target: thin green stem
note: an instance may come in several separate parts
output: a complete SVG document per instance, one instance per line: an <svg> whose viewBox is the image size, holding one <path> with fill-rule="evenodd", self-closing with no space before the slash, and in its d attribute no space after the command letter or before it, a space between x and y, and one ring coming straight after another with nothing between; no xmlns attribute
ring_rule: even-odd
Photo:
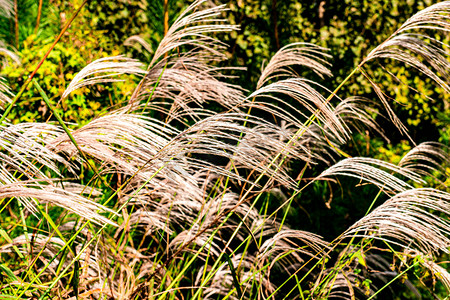
<svg viewBox="0 0 450 300"><path fill-rule="evenodd" d="M406 269L402 272L400 273L390 281L387 283L381 288L371 296L366 300L369 300L374 299L376 295L377 295L383 290L394 282L399 278L402 276L411 269L418 264L419 264L419 261L416 261L415 263L411 265Z"/></svg>
<svg viewBox="0 0 450 300"><path fill-rule="evenodd" d="M104 181L105 185L109 187L110 187L106 180L100 176L98 171L95 165L91 164L86 155L81 149L77 143L75 139L68 128L51 103L48 97L36 80L33 77L32 81L35 86L38 90L41 96L49 108L57 119L58 123L61 125L73 144L81 155L85 161L89 166L95 173L97 177Z"/></svg>

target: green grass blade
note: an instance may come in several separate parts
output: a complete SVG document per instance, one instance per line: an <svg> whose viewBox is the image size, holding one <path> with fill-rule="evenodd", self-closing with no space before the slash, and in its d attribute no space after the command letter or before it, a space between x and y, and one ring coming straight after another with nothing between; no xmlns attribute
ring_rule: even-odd
<svg viewBox="0 0 450 300"><path fill-rule="evenodd" d="M21 252L16 245L14 245L12 240L9 236L4 229L0 229L0 235L10 244L11 244L14 250L18 255L21 259L25 259L25 258Z"/></svg>
<svg viewBox="0 0 450 300"><path fill-rule="evenodd" d="M230 258L228 254L224 252L224 257L225 257L231 272L233 279L233 283L237 291L239 298L242 299L243 297L243 296L240 283L236 273L236 271Z"/></svg>
<svg viewBox="0 0 450 300"><path fill-rule="evenodd" d="M72 134L71 134L69 129L64 122L51 103L48 97L39 84L34 78L32 81L35 86L48 107L52 112L57 119L58 123L62 126L64 130L69 137L71 141L74 145L83 158L89 166L95 173L98 177L98 178L103 178L99 175L98 171L94 165L90 163L84 152L80 148ZM103 180L105 184L109 187L109 184L104 180Z"/></svg>
<svg viewBox="0 0 450 300"><path fill-rule="evenodd" d="M79 293L78 289L79 283L79 271L80 265L79 260L75 260L74 263L74 273L71 281L71 285L73 289L76 299L78 299ZM76 257L76 252L75 245L72 241L71 249L72 247L73 254L74 252Z"/></svg>
<svg viewBox="0 0 450 300"><path fill-rule="evenodd" d="M0 264L0 270L2 270L5 274L6 272L7 277L12 281L19 281L19 280L14 274L10 268L4 264Z"/></svg>

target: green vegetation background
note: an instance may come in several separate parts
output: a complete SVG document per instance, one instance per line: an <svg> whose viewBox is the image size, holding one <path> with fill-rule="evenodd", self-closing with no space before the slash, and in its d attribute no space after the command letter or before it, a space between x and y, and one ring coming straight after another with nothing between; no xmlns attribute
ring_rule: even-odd
<svg viewBox="0 0 450 300"><path fill-rule="evenodd" d="M330 88L337 86L372 48L380 43L414 13L438 1L377 1L325 0L297 1L292 0L239 0L235 1L224 1L230 9L228 16L232 23L241 25L241 30L220 38L228 45L229 65L246 67L248 71L237 73L239 84L250 90L254 89L262 66L281 47L293 42L311 42L328 48L333 56L332 65L333 78L321 83ZM124 45L125 40L132 35L140 35L155 48L163 34L163 0L136 1L132 0L100 1L92 0L76 19L70 29L40 70L39 79L54 99L58 99L71 77L90 62L102 57L126 53L145 61L151 56ZM17 49L22 62L22 67L13 66L4 68L1 72L9 79L9 83L15 91L47 49L65 21L81 1L45 1L41 20L37 29L36 22L38 1L18 0L18 13L19 29L17 41L14 30L14 18L0 20L0 39ZM449 99L424 100L423 94L435 98L442 97L440 91L426 92L427 82L422 82L416 87L419 93L412 93L405 88L395 98L397 111L403 120L407 120L411 136L415 141L436 140L448 144L449 136L448 129L439 129L448 123ZM81 124L103 109L124 99L115 99L114 90L109 90L110 94L81 90L66 103L61 103L66 120ZM15 122L45 119L47 112L43 103L31 97L23 97L24 101L16 109L14 117ZM362 78L355 77L345 92L355 95L363 93L370 94L370 86L362 87ZM169 17L172 21L189 2L185 0L169 0ZM402 66L393 68L395 75L405 83L413 83L417 78ZM392 79L381 73L375 74L388 90ZM117 89L131 91L132 85L118 85ZM386 154L395 160L395 151L385 149ZM395 142L406 138L395 134L391 140Z"/></svg>

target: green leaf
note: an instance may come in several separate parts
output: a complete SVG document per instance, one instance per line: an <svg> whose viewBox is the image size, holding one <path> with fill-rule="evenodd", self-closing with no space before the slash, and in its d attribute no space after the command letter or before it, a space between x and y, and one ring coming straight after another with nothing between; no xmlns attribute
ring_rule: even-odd
<svg viewBox="0 0 450 300"><path fill-rule="evenodd" d="M13 242L11 238L9 236L4 229L0 229L0 234L8 243L13 244ZM21 259L24 259L24 257L23 255L17 247L18 246L12 245L13 248Z"/></svg>
<svg viewBox="0 0 450 300"><path fill-rule="evenodd" d="M17 277L14 274L10 268L4 264L0 264L0 269L4 271L10 280L11 281L19 281Z"/></svg>
<svg viewBox="0 0 450 300"><path fill-rule="evenodd" d="M233 283L237 291L239 299L242 299L243 297L241 289L241 286L234 267L230 258L227 253L224 253L224 255L226 259L232 274L233 279Z"/></svg>
<svg viewBox="0 0 450 300"><path fill-rule="evenodd" d="M74 265L74 273L72 278L71 283L76 299L78 299L79 293L78 289L79 281L79 271L80 265L79 260L75 260ZM72 241L72 245L71 245L73 252L75 255L76 257L76 252L75 245Z"/></svg>

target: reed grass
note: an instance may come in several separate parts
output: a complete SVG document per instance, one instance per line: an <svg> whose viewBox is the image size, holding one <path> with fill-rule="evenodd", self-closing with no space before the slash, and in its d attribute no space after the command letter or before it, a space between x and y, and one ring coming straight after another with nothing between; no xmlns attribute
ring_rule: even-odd
<svg viewBox="0 0 450 300"><path fill-rule="evenodd" d="M421 72L444 90L449 91L448 50L435 36L449 31L450 1L444 1L417 13L384 42L374 48L333 92L322 84L300 76L296 68L308 68L323 80L332 75L328 68L331 55L325 49L309 43L295 43L281 48L263 69L255 91L249 92L230 82L229 68L219 67L219 62L226 59L225 46L215 34L239 30L226 22L226 6L212 6L205 0L196 0L176 19L154 52L141 37L132 37L126 41L141 43L153 56L148 66L124 56L98 59L81 70L67 86L62 98L71 97L72 92L82 87L115 82L128 75L139 77L134 94L119 107L113 107L83 126L65 124L33 76L46 58L48 52L15 97L4 82L0 82L0 98L7 104L0 121L0 214L4 220L0 234L0 299L381 299L407 294L413 297L437 297L450 293L450 276L440 257L450 250L450 195L443 179L448 177L449 148L436 142L423 143L410 150L397 165L369 157L354 157L345 150L355 134L369 130L388 140L390 136L376 121L383 113L402 132L407 134L406 128L390 106L389 99L367 70L373 61L395 60ZM366 214L330 242L318 234L290 226L287 217L292 207L301 206L303 196L321 182L336 184L343 178L355 178L375 191ZM8 113L32 80L57 121L14 124L8 121ZM347 97L341 90L351 77L362 72L379 98ZM1 13L13 17L13 2L0 0ZM425 276L434 280L433 288L424 283ZM53 47L71 23L72 18L54 42ZM6 47L0 51L18 59ZM327 204L333 210L332 193ZM353 183L344 188L356 189Z"/></svg>

